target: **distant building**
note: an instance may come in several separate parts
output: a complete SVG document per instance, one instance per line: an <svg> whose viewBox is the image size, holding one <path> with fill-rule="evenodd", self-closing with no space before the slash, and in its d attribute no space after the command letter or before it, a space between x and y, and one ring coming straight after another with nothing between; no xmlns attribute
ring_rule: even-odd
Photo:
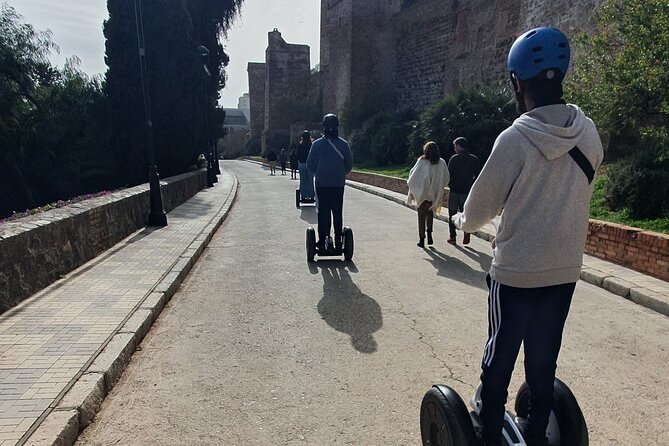
<svg viewBox="0 0 669 446"><path fill-rule="evenodd" d="M249 97L247 92L240 100L238 108L224 108L225 114L224 128L226 129L226 135L220 142L219 152L223 157L228 159L237 157L241 155L245 154L245 146L250 137L251 128L250 124L248 108L241 108L244 103L243 99Z"/></svg>
<svg viewBox="0 0 669 446"><path fill-rule="evenodd" d="M265 63L248 63L251 139L260 141L260 145L264 154L268 147L287 148L291 140L290 128L293 121L291 114L299 114L297 110L302 98L308 97L310 82L310 46L286 43L278 29L268 32L268 46L266 50Z"/></svg>

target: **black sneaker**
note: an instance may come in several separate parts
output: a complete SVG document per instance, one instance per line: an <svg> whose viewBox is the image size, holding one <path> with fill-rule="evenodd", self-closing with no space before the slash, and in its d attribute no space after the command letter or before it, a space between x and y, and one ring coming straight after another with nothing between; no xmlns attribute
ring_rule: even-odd
<svg viewBox="0 0 669 446"><path fill-rule="evenodd" d="M428 245L433 245L434 241L433 243L432 233L431 232L427 232L427 241Z"/></svg>
<svg viewBox="0 0 669 446"><path fill-rule="evenodd" d="M418 247L423 248L425 247L424 240L425 239L420 239L418 243L417 244Z"/></svg>

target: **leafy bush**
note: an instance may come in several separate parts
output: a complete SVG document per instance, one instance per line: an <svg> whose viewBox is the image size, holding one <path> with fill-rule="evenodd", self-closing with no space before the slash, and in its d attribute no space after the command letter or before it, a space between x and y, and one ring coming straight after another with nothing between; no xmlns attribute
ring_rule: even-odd
<svg viewBox="0 0 669 446"><path fill-rule="evenodd" d="M467 138L470 151L479 157L482 163L486 161L491 151L494 141L501 132L511 125L517 114L510 90L499 88L476 89L462 90L436 103L421 116L415 129L410 136L410 151L408 155L410 163L420 154L423 144L428 141L435 141L440 148L442 157L448 159L453 152L452 141L456 138L462 136Z"/></svg>
<svg viewBox="0 0 669 446"><path fill-rule="evenodd" d="M260 155L262 150L261 147L261 139L259 136L252 138L246 142L244 149L244 154L249 155Z"/></svg>
<svg viewBox="0 0 669 446"><path fill-rule="evenodd" d="M655 155L657 150L652 147L636 154L617 161L608 166L608 179L604 190L605 202L610 209L616 211L627 209L631 218L656 218L669 216L669 160L658 160Z"/></svg>
<svg viewBox="0 0 669 446"><path fill-rule="evenodd" d="M410 109L403 109L395 112L385 112L379 113L366 120L360 129L353 132L351 136L351 147L355 164L384 166L405 163L409 137L415 126L416 113Z"/></svg>
<svg viewBox="0 0 669 446"><path fill-rule="evenodd" d="M669 67L669 4L666 0L612 0L604 2L595 16L598 31L591 36L583 34L574 39L573 71L566 79L567 98L582 106L604 132L610 134L609 159L624 157L637 149L642 139L653 138L663 144L654 144L659 157L669 157L669 91L667 87Z"/></svg>

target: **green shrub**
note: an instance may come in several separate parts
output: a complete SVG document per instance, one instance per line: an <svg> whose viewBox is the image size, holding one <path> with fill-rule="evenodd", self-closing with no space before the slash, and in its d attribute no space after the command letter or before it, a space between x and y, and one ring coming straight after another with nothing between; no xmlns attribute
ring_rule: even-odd
<svg viewBox="0 0 669 446"><path fill-rule="evenodd" d="M669 160L659 160L656 156L656 149L651 147L634 155L617 161L608 166L608 179L604 191L605 203L611 210L618 211L624 209L628 209L630 217L640 219L647 219L669 216Z"/></svg>
<svg viewBox="0 0 669 446"><path fill-rule="evenodd" d="M442 157L448 160L453 153L452 142L455 138L462 136L467 138L470 151L479 157L482 163L486 161L491 151L494 141L501 132L511 125L517 114L510 90L500 88L483 88L477 89L462 90L436 103L421 116L415 129L410 136L408 161L412 163L421 152L423 144L428 141L435 141L440 148Z"/></svg>
<svg viewBox="0 0 669 446"><path fill-rule="evenodd" d="M408 149L409 136L414 129L416 114L412 109L404 109L394 112L385 112L379 113L366 120L361 127L351 134L351 147L355 163L362 165L369 165L384 166L401 164L405 162Z"/></svg>

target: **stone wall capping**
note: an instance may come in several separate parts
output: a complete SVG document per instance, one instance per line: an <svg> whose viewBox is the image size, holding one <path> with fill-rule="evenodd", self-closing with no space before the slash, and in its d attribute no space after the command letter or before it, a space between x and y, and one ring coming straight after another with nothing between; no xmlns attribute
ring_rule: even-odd
<svg viewBox="0 0 669 446"><path fill-rule="evenodd" d="M144 184L39 213L0 224L0 281L4 282L0 290L0 314L103 252L135 231L145 226L148 220L149 204L149 184ZM164 210L169 212L204 188L206 184L206 170L199 170L164 179L160 182Z"/></svg>

